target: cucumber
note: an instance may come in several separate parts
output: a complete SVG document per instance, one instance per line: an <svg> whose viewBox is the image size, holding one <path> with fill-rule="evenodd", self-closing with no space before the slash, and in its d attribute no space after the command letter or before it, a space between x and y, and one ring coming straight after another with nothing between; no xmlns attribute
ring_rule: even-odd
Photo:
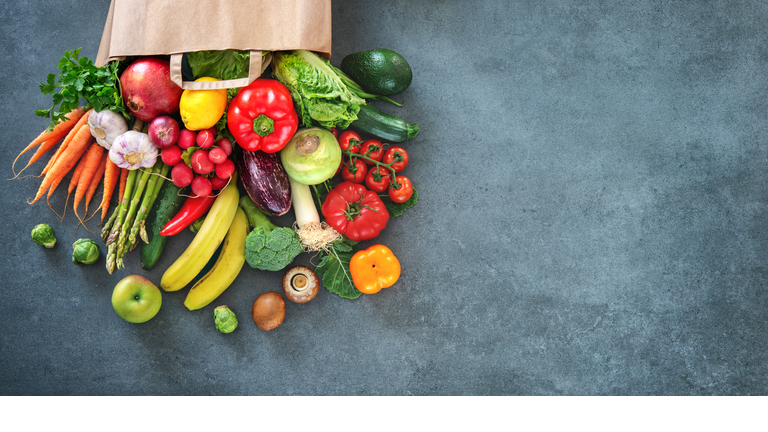
<svg viewBox="0 0 768 432"><path fill-rule="evenodd" d="M385 96L390 96L398 94L407 89L412 81L412 70L406 60L397 52L387 49L374 49L367 51L353 53L344 57L340 65L341 70L347 74L367 91L374 94Z"/></svg>
<svg viewBox="0 0 768 432"><path fill-rule="evenodd" d="M350 127L359 131L367 133L387 142L395 142L399 143L416 136L418 132L418 124L408 124L403 120L395 116L384 113L371 105L367 104L360 106L360 111L358 114L358 119L352 122Z"/></svg>
<svg viewBox="0 0 768 432"><path fill-rule="evenodd" d="M172 181L164 181L159 192L158 198L155 203L146 220L148 243L142 243L140 254L140 263L142 268L146 270L151 270L157 263L165 248L168 237L159 235L160 231L177 212L183 203L186 197L179 193L183 189L174 185Z"/></svg>

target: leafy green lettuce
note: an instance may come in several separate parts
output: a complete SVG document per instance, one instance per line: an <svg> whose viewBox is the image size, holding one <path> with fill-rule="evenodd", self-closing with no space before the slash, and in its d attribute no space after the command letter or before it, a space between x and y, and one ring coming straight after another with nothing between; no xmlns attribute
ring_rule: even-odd
<svg viewBox="0 0 768 432"><path fill-rule="evenodd" d="M208 77L226 80L242 78L247 78L249 74L249 70L250 52L231 49L218 51L205 51L191 52L186 55L194 77L196 79L203 77Z"/></svg>
<svg viewBox="0 0 768 432"><path fill-rule="evenodd" d="M354 94L341 79L327 60L309 51L302 50L278 51L272 53L272 65L273 75L288 88L297 106L304 127L319 126L329 129L334 127L345 130L356 118L361 106L366 103L364 99Z"/></svg>

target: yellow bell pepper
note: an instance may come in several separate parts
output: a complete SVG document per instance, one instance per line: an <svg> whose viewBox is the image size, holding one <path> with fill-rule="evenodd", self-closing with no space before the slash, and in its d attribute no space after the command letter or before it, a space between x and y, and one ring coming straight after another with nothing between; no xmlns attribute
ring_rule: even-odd
<svg viewBox="0 0 768 432"><path fill-rule="evenodd" d="M377 244L366 249L356 252L351 259L350 264L350 273L355 287L361 292L365 294L373 294L378 292L382 289L392 286L399 278L401 271L400 262L389 248L383 245Z"/></svg>

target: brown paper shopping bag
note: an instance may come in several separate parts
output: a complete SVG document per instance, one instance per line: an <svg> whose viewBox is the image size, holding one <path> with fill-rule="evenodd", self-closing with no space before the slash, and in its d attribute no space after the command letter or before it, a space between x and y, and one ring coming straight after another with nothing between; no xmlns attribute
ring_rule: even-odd
<svg viewBox="0 0 768 432"><path fill-rule="evenodd" d="M271 56L261 56L264 51L303 49L318 52L329 58L331 54L331 0L111 0L110 7L95 64L100 66L114 60L121 60L129 56L171 55L171 80L184 89L205 89L243 87L259 77L269 63ZM183 81L181 71L182 55L189 52L226 49L250 51L250 64L249 77L237 80L202 82Z"/></svg>

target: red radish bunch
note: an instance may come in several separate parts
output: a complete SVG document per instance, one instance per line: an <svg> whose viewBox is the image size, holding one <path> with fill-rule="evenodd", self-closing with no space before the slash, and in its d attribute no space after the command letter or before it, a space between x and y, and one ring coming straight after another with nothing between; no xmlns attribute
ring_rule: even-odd
<svg viewBox="0 0 768 432"><path fill-rule="evenodd" d="M173 183L179 187L190 186L193 194L197 196L206 196L226 186L235 170L235 164L229 157L232 153L232 142L225 138L216 140L216 128L211 128L196 132L183 128L178 134L178 139L175 144L163 149L160 154L163 162L172 167L171 176Z"/></svg>

